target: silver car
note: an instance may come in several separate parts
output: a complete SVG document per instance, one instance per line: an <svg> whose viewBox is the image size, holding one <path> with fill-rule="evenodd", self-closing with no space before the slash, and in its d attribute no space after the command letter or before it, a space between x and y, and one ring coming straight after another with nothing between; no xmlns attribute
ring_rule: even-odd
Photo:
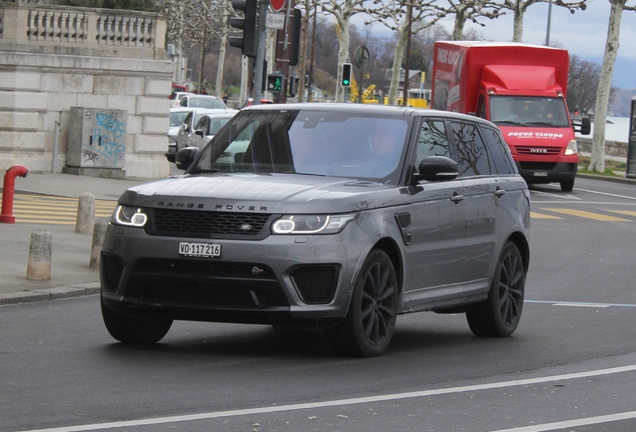
<svg viewBox="0 0 636 432"><path fill-rule="evenodd" d="M101 301L104 324L114 339L127 343L155 343L165 336L174 320L270 324L278 328L320 328L337 354L369 357L384 354L394 334L397 315L415 312L465 313L470 330L476 335L498 337L511 335L519 325L524 299L524 286L529 264L530 199L527 185L519 175L499 130L491 123L475 117L432 110L352 104L272 104L244 108L201 150L191 147L176 153L176 167L187 168L185 175L131 187L121 196L108 228L101 256Z"/></svg>
<svg viewBox="0 0 636 432"><path fill-rule="evenodd" d="M213 137L234 115L235 111L234 112L205 114L200 118L194 128L194 132L190 137L188 145L202 149Z"/></svg>
<svg viewBox="0 0 636 432"><path fill-rule="evenodd" d="M237 110L226 108L219 109L187 108L191 110L191 112L187 114L182 124L179 128L175 137L175 147L176 153L184 148L192 145L191 142L195 136L194 130L196 125L204 115L211 114L216 114L235 113Z"/></svg>

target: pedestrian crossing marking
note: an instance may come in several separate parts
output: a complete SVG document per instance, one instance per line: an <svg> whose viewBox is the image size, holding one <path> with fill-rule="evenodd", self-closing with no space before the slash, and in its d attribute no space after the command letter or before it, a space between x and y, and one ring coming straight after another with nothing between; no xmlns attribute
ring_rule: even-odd
<svg viewBox="0 0 636 432"><path fill-rule="evenodd" d="M38 195L15 194L14 198L12 214L15 218L16 223L48 224L57 225L76 225L79 198ZM95 200L95 211L94 215L96 219L110 217L116 205L116 201L110 200ZM2 201L0 197L0 206Z"/></svg>
<svg viewBox="0 0 636 432"><path fill-rule="evenodd" d="M554 208L544 209L550 211L568 215L581 217L583 218L601 221L624 222L631 222L631 220L603 214L599 213L585 211L572 209Z"/></svg>
<svg viewBox="0 0 636 432"><path fill-rule="evenodd" d="M552 215L545 214L532 211L530 213L530 217L536 219L543 219L560 220L564 219L564 218Z"/></svg>

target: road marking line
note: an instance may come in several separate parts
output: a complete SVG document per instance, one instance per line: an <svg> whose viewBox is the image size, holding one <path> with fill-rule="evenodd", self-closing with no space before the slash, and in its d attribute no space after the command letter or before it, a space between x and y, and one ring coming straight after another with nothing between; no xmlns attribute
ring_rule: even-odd
<svg viewBox="0 0 636 432"><path fill-rule="evenodd" d="M588 212L579 210L558 208L549 208L544 210L551 211L564 214L595 220L602 221L625 222L632 222L631 220L627 219L620 218L613 216L596 213Z"/></svg>
<svg viewBox="0 0 636 432"><path fill-rule="evenodd" d="M528 303L547 304L557 306L568 306L591 307L597 307L601 308L610 307L636 307L636 304L624 304L604 303L582 302L574 302L552 301L530 300L525 299L523 303Z"/></svg>
<svg viewBox="0 0 636 432"><path fill-rule="evenodd" d="M586 418L549 423L524 427L517 427L509 429L499 430L490 432L540 432L558 430L578 426L583 426L616 421L636 418L636 411L629 412L619 413L602 416L590 417Z"/></svg>
<svg viewBox="0 0 636 432"><path fill-rule="evenodd" d="M602 192L582 189L577 188L578 191L586 192L596 194L608 196L615 197L632 200L636 200L636 197L609 193Z"/></svg>
<svg viewBox="0 0 636 432"><path fill-rule="evenodd" d="M204 413L151 418L145 419L81 425L23 431L20 432L69 432L124 428L129 427L195 421L218 418L268 413L283 412L320 408L398 400L476 391L531 385L550 382L595 377L606 375L636 371L636 364L625 366L581 372L541 377L490 383L446 388L365 397L296 404L271 406Z"/></svg>
<svg viewBox="0 0 636 432"><path fill-rule="evenodd" d="M532 211L530 213L530 217L536 219L547 219L558 220L562 220L565 219L557 216L556 216L539 213Z"/></svg>

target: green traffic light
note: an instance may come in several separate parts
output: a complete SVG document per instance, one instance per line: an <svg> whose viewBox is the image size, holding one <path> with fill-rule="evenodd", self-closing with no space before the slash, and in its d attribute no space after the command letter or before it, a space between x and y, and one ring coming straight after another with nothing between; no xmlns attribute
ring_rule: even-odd
<svg viewBox="0 0 636 432"><path fill-rule="evenodd" d="M349 80L345 80L347 79L343 80L343 85L349 85Z"/></svg>

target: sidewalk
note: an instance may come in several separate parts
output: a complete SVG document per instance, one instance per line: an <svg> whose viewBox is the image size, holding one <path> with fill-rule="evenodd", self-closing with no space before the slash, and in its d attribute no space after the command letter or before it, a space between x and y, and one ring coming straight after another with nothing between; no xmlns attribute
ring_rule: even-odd
<svg viewBox="0 0 636 432"><path fill-rule="evenodd" d="M0 223L0 249L2 253L0 260L0 305L21 303L99 293L99 270L89 268L92 242L92 234L76 234L74 225L35 224L19 223L18 219L15 224ZM152 180L146 179L112 179L68 174L38 173L30 173L24 178L15 178L15 194L43 194L78 198L82 193L91 192L96 199L115 201L127 188ZM32 232L42 229L51 233L52 242L51 265L51 279L47 281L26 280L26 276Z"/></svg>

